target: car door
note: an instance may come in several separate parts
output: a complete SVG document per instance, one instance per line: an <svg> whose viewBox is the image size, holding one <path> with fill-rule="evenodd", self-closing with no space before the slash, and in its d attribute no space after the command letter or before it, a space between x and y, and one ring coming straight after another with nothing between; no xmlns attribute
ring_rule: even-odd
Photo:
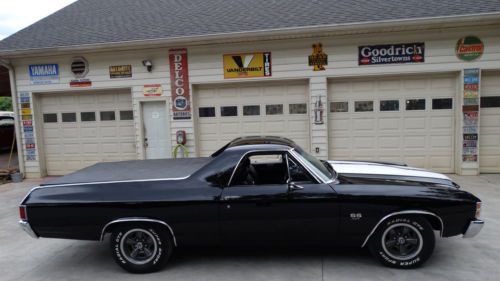
<svg viewBox="0 0 500 281"><path fill-rule="evenodd" d="M297 165L303 172L302 178L296 177L295 181L290 178L289 163L290 156L285 152L280 154L284 171L284 175L279 175L278 169L269 167L265 169L255 169L258 171L271 170L271 176L262 183L258 182L251 184L236 180L223 190L220 203L220 234L221 242L225 244L235 244L250 245L254 244L275 245L295 243L304 244L322 244L335 241L338 229L339 219L339 206L336 200L336 194L328 183L319 183L297 161L291 162L290 166ZM247 159L243 159L235 174L241 173ZM283 176L282 182L272 182L279 179Z"/></svg>

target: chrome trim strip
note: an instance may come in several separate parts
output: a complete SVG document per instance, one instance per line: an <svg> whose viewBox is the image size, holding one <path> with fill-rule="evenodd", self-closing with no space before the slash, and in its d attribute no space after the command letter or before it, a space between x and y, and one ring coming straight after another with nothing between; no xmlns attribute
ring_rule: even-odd
<svg viewBox="0 0 500 281"><path fill-rule="evenodd" d="M24 231L31 237L36 239L40 237L33 231L33 230L28 222L20 219L19 224L23 230Z"/></svg>
<svg viewBox="0 0 500 281"><path fill-rule="evenodd" d="M25 205L23 204L25 201L34 190L38 189L42 189L44 187L38 186L33 188L24 196L24 197L19 204L20 205Z"/></svg>
<svg viewBox="0 0 500 281"><path fill-rule="evenodd" d="M463 238L470 238L474 237L480 232L484 225L484 221L477 219L473 219L475 220L471 220L467 228L467 229L463 235Z"/></svg>
<svg viewBox="0 0 500 281"><path fill-rule="evenodd" d="M162 224L168 228L173 238L174 245L177 246L177 243L175 235L172 228L171 229L170 225L163 221L154 219L135 217L128 217L126 218L122 218L114 220L106 224L103 228L101 232L100 239L100 241L103 241L106 230L109 226L116 223L127 222L149 222Z"/></svg>
<svg viewBox="0 0 500 281"><path fill-rule="evenodd" d="M83 183L60 184L52 185L48 184L42 187L55 187L70 186L89 185L100 184L119 183L140 182L164 181L169 181L184 180L190 177L192 175L189 175L185 177L175 178L168 178L148 179L132 180L112 181L91 182Z"/></svg>
<svg viewBox="0 0 500 281"><path fill-rule="evenodd" d="M431 215L439 219L441 226L440 234L441 238L443 236L444 228L444 224L441 218L437 215L431 212L419 210L404 210L406 211L401 211L392 213L385 216L378 222L368 235L361 246L362 247L364 247L369 240L370 238L382 222L389 218L393 216L405 214L420 214Z"/></svg>

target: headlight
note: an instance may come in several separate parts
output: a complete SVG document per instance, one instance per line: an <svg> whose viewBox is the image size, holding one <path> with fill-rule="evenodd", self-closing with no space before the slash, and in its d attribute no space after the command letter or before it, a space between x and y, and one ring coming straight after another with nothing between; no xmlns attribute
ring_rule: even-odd
<svg viewBox="0 0 500 281"><path fill-rule="evenodd" d="M480 218L481 210L481 208L482 202L478 202L477 201L476 206L475 218Z"/></svg>

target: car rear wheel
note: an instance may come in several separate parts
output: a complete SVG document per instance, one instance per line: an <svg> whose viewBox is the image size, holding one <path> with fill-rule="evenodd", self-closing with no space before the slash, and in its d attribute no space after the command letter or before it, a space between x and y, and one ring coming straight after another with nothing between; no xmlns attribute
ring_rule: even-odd
<svg viewBox="0 0 500 281"><path fill-rule="evenodd" d="M111 250L115 260L121 267L130 272L135 273L145 273L157 271L163 267L170 257L173 251L173 241L169 232L160 225L150 224L124 224L116 227L112 233L111 238Z"/></svg>
<svg viewBox="0 0 500 281"><path fill-rule="evenodd" d="M435 243L435 237L432 227L426 219L418 216L399 216L389 218L379 226L370 240L369 245L370 253L386 266L405 269L406 268L413 268L421 266L431 255L434 249Z"/></svg>

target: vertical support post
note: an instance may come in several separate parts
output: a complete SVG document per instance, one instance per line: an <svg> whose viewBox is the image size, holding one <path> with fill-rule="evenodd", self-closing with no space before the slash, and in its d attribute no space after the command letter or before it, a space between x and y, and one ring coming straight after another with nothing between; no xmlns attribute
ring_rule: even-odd
<svg viewBox="0 0 500 281"><path fill-rule="evenodd" d="M462 129L462 134L460 139L461 149L460 169L459 174L464 175L479 175L479 144L480 112L479 108L480 100L480 84L481 70L478 68L471 68L462 70L462 91L463 93L461 101L462 101L460 124Z"/></svg>
<svg viewBox="0 0 500 281"><path fill-rule="evenodd" d="M320 159L327 160L329 155L328 154L328 111L327 88L327 77L311 77L309 80L309 84L310 114L310 132L311 154Z"/></svg>

